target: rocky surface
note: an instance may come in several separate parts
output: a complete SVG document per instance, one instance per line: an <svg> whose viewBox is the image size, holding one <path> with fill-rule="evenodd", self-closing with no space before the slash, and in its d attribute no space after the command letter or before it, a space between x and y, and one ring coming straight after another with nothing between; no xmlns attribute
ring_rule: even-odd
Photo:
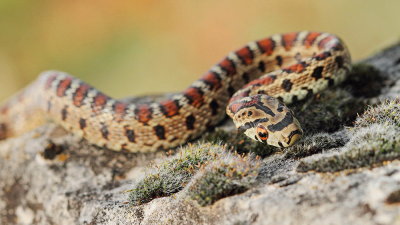
<svg viewBox="0 0 400 225"><path fill-rule="evenodd" d="M393 46L358 64L348 81L341 86L293 106L307 133L300 143L288 149L275 149L248 142L232 130L228 122L218 132L207 135L203 140L177 150L174 156L162 152L143 154L117 153L92 146L52 124L48 124L22 136L0 142L0 224L400 224L400 138L400 104L398 100L379 104L384 99L394 99L400 95L400 44ZM368 105L373 106L363 114Z"/></svg>

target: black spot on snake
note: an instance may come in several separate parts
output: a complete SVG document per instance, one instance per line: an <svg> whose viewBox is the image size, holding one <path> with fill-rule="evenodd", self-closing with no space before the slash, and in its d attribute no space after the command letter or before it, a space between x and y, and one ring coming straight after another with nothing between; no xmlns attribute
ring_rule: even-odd
<svg viewBox="0 0 400 225"><path fill-rule="evenodd" d="M265 63L262 61L260 61L258 65L258 68L260 72L265 72L266 66L265 68Z"/></svg>
<svg viewBox="0 0 400 225"><path fill-rule="evenodd" d="M62 120L65 121L68 115L68 110L67 112L68 106L64 106L64 107L61 111Z"/></svg>
<svg viewBox="0 0 400 225"><path fill-rule="evenodd" d="M265 90L259 90L258 89L257 94L266 94Z"/></svg>
<svg viewBox="0 0 400 225"><path fill-rule="evenodd" d="M280 66L282 66L283 62L283 60L281 56L279 55L277 56L276 57L277 65Z"/></svg>
<svg viewBox="0 0 400 225"><path fill-rule="evenodd" d="M294 95L292 97L292 101L293 103L298 101L298 96Z"/></svg>
<svg viewBox="0 0 400 225"><path fill-rule="evenodd" d="M310 98L315 95L314 94L314 93L312 89L308 89L307 87L302 87L301 90L303 90L307 91L307 93L305 97L304 96L305 99Z"/></svg>
<svg viewBox="0 0 400 225"><path fill-rule="evenodd" d="M278 145L283 148L284 147L282 143L280 142L278 142Z"/></svg>
<svg viewBox="0 0 400 225"><path fill-rule="evenodd" d="M323 66L319 66L315 68L312 73L311 76L317 80L321 78L322 78L322 73L324 68Z"/></svg>
<svg viewBox="0 0 400 225"><path fill-rule="evenodd" d="M164 140L165 138L165 130L164 126L158 125L154 127L153 128L155 132L155 133L160 140Z"/></svg>
<svg viewBox="0 0 400 225"><path fill-rule="evenodd" d="M194 124L196 120L194 116L192 115L188 115L190 116L186 117L186 121L185 121L187 129L189 130L193 130L194 128Z"/></svg>
<svg viewBox="0 0 400 225"><path fill-rule="evenodd" d="M130 129L126 126L125 127L125 135L128 139L130 143L131 142L134 143L135 141L135 137L134 130Z"/></svg>
<svg viewBox="0 0 400 225"><path fill-rule="evenodd" d="M281 102L283 102L283 98L280 96L276 98Z"/></svg>
<svg viewBox="0 0 400 225"><path fill-rule="evenodd" d="M275 124L270 125L269 124L268 129L272 132L280 131L286 127L290 124L293 123L293 117L290 112L287 112L285 116L282 120Z"/></svg>
<svg viewBox="0 0 400 225"><path fill-rule="evenodd" d="M109 133L107 125L103 123L101 123L101 127L100 131L102 135L103 138L107 140L108 140L108 137Z"/></svg>
<svg viewBox="0 0 400 225"><path fill-rule="evenodd" d="M245 83L248 83L250 80L249 74L245 72L242 74L242 77Z"/></svg>
<svg viewBox="0 0 400 225"><path fill-rule="evenodd" d="M229 96L231 96L235 93L235 89L231 86L229 86L227 90L229 94Z"/></svg>
<svg viewBox="0 0 400 225"><path fill-rule="evenodd" d="M334 85L334 80L332 78L328 77L327 77L324 79L328 81L328 86L330 87Z"/></svg>
<svg viewBox="0 0 400 225"><path fill-rule="evenodd" d="M257 136L256 134L255 137L254 135L255 140L259 141L258 137Z"/></svg>
<svg viewBox="0 0 400 225"><path fill-rule="evenodd" d="M343 68L344 60L342 56L337 56L336 58L335 56L335 61L338 67L339 68Z"/></svg>
<svg viewBox="0 0 400 225"><path fill-rule="evenodd" d="M219 105L215 99L214 99L210 102L209 106L211 110L212 115L217 115L218 113Z"/></svg>
<svg viewBox="0 0 400 225"><path fill-rule="evenodd" d="M252 111L248 111L247 115L248 113L248 116L252 116L253 112Z"/></svg>
<svg viewBox="0 0 400 225"><path fill-rule="evenodd" d="M82 130L86 128L86 120L82 118L80 118L79 121L80 129L82 129Z"/></svg>
<svg viewBox="0 0 400 225"><path fill-rule="evenodd" d="M290 92L293 84L289 79L284 79L286 80L283 80L281 87L287 92Z"/></svg>

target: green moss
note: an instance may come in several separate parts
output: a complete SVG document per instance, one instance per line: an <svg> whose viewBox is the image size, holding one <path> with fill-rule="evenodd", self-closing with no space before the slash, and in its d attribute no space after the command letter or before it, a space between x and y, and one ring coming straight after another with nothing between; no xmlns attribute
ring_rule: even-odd
<svg viewBox="0 0 400 225"><path fill-rule="evenodd" d="M139 181L130 194L130 200L131 204L136 205L142 204L150 201L155 198L169 196L180 191L191 182L190 188L197 194L190 195L202 205L207 204L204 202L213 202L220 198L245 191L250 187L258 173L258 166L252 156L244 157L237 153L231 153L219 145L207 143L199 143L201 144L190 145L184 148L174 157L166 160L158 166L154 166L152 172L145 176L143 180ZM200 173L207 176L197 176L196 181L199 185L193 185L192 179L194 175L199 173L201 169ZM208 196L211 198L207 200L201 200ZM207 192L203 191L207 188Z"/></svg>
<svg viewBox="0 0 400 225"><path fill-rule="evenodd" d="M207 134L202 138L203 141L218 144L220 143L226 145L228 149L232 152L236 152L241 154L243 153L247 153L251 152L259 156L264 157L270 155L278 150L278 148L259 142L253 140L249 138L244 134L238 131L228 132L218 129L215 131Z"/></svg>
<svg viewBox="0 0 400 225"><path fill-rule="evenodd" d="M362 115L358 117L353 128L348 129L348 132L351 137L349 142L343 147L342 152L328 157L324 157L313 161L301 161L297 170L302 172L312 170L324 172L331 172L345 169L362 167L380 163L386 160L391 160L400 158L400 138L398 135L400 132L400 99L386 101L374 107L370 107ZM295 150L293 154L298 154Z"/></svg>
<svg viewBox="0 0 400 225"><path fill-rule="evenodd" d="M203 165L209 161L216 158L221 154L223 154L224 150L221 146L208 144L201 144L197 145L190 145L183 149L178 155L171 159L166 160L158 166L153 167L154 172L146 176L143 180L139 181L133 190L131 190L130 197L130 201L133 205L137 205L148 202L155 198L167 196L182 190L189 181L195 172Z"/></svg>
<svg viewBox="0 0 400 225"><path fill-rule="evenodd" d="M331 134L323 133L319 133L314 135L305 137L298 143L292 146L285 149L285 158L290 159L294 158L295 159L301 158L322 152L322 151L327 150L334 148L341 147L345 144L347 138L340 135Z"/></svg>
<svg viewBox="0 0 400 225"><path fill-rule="evenodd" d="M209 205L222 198L243 192L249 189L254 184L255 184L258 173L259 164L255 160L250 157L242 157L238 154L234 154L220 159L208 165L197 174L188 187L188 193L190 197L198 202L202 206Z"/></svg>
<svg viewBox="0 0 400 225"><path fill-rule="evenodd" d="M313 170L320 172L333 172L348 169L370 166L381 163L388 160L392 160L400 158L400 138L398 134L400 131L398 127L379 124L374 124L369 127L359 128L354 134L348 143L344 147L342 152L337 154L310 161L302 160L297 168L297 171L302 172Z"/></svg>
<svg viewBox="0 0 400 225"><path fill-rule="evenodd" d="M355 126L358 127L366 127L371 125L372 124L376 123L390 125L394 125L398 127L400 127L400 99L397 99L393 100L388 100L374 107L369 107L363 115L358 118L355 122Z"/></svg>

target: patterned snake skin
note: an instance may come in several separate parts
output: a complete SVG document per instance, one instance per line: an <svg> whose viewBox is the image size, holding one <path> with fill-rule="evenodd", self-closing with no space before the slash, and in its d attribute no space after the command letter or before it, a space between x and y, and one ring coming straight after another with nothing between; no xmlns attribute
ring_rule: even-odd
<svg viewBox="0 0 400 225"><path fill-rule="evenodd" d="M0 108L0 140L17 135L33 129L49 120L59 124L74 134L81 136L93 144L115 150L127 150L133 152L146 152L175 147L198 137L209 128L213 127L223 119L226 113L234 120L235 125L251 138L271 145L283 147L290 146L300 138L303 132L292 112L285 105L312 95L344 80L351 67L351 61L349 53L343 42L336 36L326 33L304 31L276 35L257 41L251 42L238 50L231 53L183 91L159 102L131 104L111 98L85 83L63 72L49 71L42 73L37 80L7 101Z"/></svg>

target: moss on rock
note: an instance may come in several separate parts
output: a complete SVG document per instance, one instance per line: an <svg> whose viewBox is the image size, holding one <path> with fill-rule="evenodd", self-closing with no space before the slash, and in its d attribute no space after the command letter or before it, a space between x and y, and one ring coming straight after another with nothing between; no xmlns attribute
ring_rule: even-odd
<svg viewBox="0 0 400 225"><path fill-rule="evenodd" d="M326 151L330 149L344 146L347 140L347 135L341 133L335 134L322 133L318 133L314 135L305 137L297 144L292 146L285 149L285 159L296 159L301 158Z"/></svg>
<svg viewBox="0 0 400 225"><path fill-rule="evenodd" d="M130 201L133 205L137 205L148 202L155 198L171 195L183 189L184 187L190 180L193 175L199 168L210 160L218 157L218 155L223 154L224 149L221 146L208 144L200 144L198 145L190 145L186 147L175 157L167 160L153 168L154 172L147 175L143 180L139 181L135 188L131 190L130 197Z"/></svg>
<svg viewBox="0 0 400 225"><path fill-rule="evenodd" d="M199 185L191 186L194 191L192 197L202 205L212 203L220 198L245 191L255 178L258 172L254 157L249 156L243 157L237 153L231 153L223 146L207 143L199 143L201 144L190 145L184 148L174 157L166 160L158 166L153 166L153 172L146 175L144 179L138 182L130 194L130 202L134 205L139 205L150 201L155 198L169 196L182 190L191 180L194 175L201 169L202 178L195 179ZM207 187L211 189L206 191Z"/></svg>
<svg viewBox="0 0 400 225"><path fill-rule="evenodd" d="M396 98L398 99L391 100L387 100L380 104L374 107L370 106L366 112L355 121L355 126L358 127L367 127L374 123L377 123L387 125L393 125L399 127L400 127L400 99Z"/></svg>
<svg viewBox="0 0 400 225"><path fill-rule="evenodd" d="M237 154L231 154L211 163L199 171L188 186L188 194L190 198L195 200L202 206L209 205L222 198L243 192L247 190L256 183L256 178L258 174L259 162L252 157L247 156L243 157Z"/></svg>
<svg viewBox="0 0 400 225"><path fill-rule="evenodd" d="M320 172L333 172L348 169L370 166L380 163L387 160L392 160L400 158L400 136L398 136L399 130L397 127L390 125L374 124L370 126L358 129L351 138L349 142L344 146L342 152L315 160L310 161L302 160L297 168L297 171L304 172L312 170Z"/></svg>

